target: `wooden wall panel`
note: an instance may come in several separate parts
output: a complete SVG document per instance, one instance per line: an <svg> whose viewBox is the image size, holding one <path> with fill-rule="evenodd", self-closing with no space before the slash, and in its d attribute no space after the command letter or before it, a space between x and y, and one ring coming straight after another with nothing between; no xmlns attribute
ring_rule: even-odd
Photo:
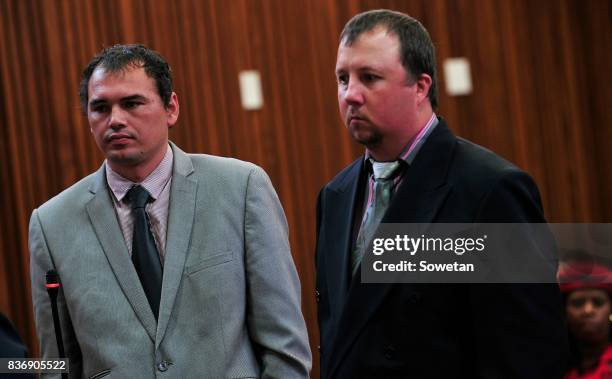
<svg viewBox="0 0 612 379"><path fill-rule="evenodd" d="M316 358L317 333L313 258L315 233L314 206L319 188L362 152L362 148L351 141L338 116L334 70L339 33L349 17L363 10L385 7L403 11L420 19L430 32L438 53L440 113L457 133L492 149L529 171L540 185L548 218L556 222L612 221L612 155L608 146L612 139L610 73L611 10L609 0L490 1L486 0L313 0L292 2L279 0L176 0L78 1L0 0L0 232L0 309L13 320L33 351L37 350L30 303L27 242L27 225L32 209L98 167L102 160L79 108L78 91L81 70L96 51L116 43L143 43L161 52L172 65L181 111L179 122L170 137L187 151L231 156L255 162L267 170L278 192L289 220L292 249L302 283L303 308ZM445 93L441 62L448 57L466 57L470 60L475 92L469 96L451 97ZM265 107L259 111L243 111L240 105L238 72L249 68L261 71Z"/></svg>

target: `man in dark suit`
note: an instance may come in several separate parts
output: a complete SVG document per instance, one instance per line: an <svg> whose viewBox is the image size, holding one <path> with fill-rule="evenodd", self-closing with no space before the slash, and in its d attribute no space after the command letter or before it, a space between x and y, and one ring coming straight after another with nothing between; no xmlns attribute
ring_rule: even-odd
<svg viewBox="0 0 612 379"><path fill-rule="evenodd" d="M397 12L380 10L359 14L349 21L341 34L336 67L340 113L352 137L366 147L366 153L342 171L320 191L317 207L317 243L316 250L318 315L320 330L321 378L553 378L562 376L566 343L559 291L557 284L363 284L360 275L361 259L374 230L382 223L545 223L538 189L532 179L523 171L490 151L454 135L443 120L434 113L437 103L434 47L426 30L417 20Z"/></svg>

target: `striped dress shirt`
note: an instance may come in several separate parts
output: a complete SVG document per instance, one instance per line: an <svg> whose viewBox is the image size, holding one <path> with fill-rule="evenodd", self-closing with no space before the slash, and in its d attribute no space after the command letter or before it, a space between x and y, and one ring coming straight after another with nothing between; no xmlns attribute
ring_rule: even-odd
<svg viewBox="0 0 612 379"><path fill-rule="evenodd" d="M106 177L114 207L122 232L128 250L131 255L132 248L133 222L132 210L130 205L124 203L123 200L129 189L135 184L139 184L145 188L154 200L148 203L145 208L160 257L160 262L164 263L169 202L173 162L173 154L169 145L165 155L157 167L140 183L135 183L123 177L111 169L107 162L105 162L106 170Z"/></svg>

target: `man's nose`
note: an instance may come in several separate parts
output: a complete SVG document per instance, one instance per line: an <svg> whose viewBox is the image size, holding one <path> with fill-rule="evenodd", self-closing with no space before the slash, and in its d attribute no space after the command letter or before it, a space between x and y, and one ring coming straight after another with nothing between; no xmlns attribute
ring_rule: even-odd
<svg viewBox="0 0 612 379"><path fill-rule="evenodd" d="M109 126L114 129L118 129L123 127L126 125L125 122L125 113L123 109L119 106L118 105L114 105L111 109L111 111L109 121Z"/></svg>
<svg viewBox="0 0 612 379"><path fill-rule="evenodd" d="M345 91L344 96L344 100L350 105L362 105L365 101L363 90L363 86L359 82L355 80L351 80L348 84Z"/></svg>

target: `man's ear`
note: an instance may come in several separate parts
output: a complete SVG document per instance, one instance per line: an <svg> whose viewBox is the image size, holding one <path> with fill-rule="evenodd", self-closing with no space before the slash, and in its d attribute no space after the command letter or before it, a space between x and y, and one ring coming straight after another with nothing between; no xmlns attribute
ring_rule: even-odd
<svg viewBox="0 0 612 379"><path fill-rule="evenodd" d="M423 73L418 77L416 81L417 89L417 96L418 102L420 105L423 100L427 99L427 97L433 81L431 77L427 74Z"/></svg>
<svg viewBox="0 0 612 379"><path fill-rule="evenodd" d="M175 125L178 119L179 113L179 106L178 97L176 93L172 92L168 106L166 108L167 113L168 117L168 127L171 128Z"/></svg>

